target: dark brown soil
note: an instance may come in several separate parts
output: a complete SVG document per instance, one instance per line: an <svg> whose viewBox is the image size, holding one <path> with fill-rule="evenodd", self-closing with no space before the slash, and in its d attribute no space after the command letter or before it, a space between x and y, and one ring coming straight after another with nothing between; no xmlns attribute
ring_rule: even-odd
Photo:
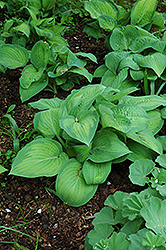
<svg viewBox="0 0 166 250"><path fill-rule="evenodd" d="M17 242L21 245L30 249L50 250L57 249L75 249L80 250L84 248L84 240L87 233L93 228L92 221L96 212L100 211L104 204L104 202L108 195L113 193L118 190L126 192L140 191L140 187L132 184L128 177L128 163L124 164L112 165L112 170L107 180L104 184L100 185L94 197L84 206L77 208L70 207L66 205L55 195L47 191L47 187L54 189L55 178L41 178L29 179L7 175L7 172L0 175L0 248L9 250L14 249L14 244L5 243L1 243L2 241L13 242ZM5 74L0 74L0 127L1 131L0 138L0 148L1 154L0 164L7 163L4 165L10 169L11 159L7 159L6 153L12 149L12 138L4 133L4 120L3 116L11 104L16 104L16 108L11 114L18 124L19 128L21 128L24 136L28 127L29 131L33 126L33 117L35 110L29 108L27 103L38 100L41 98L53 98L53 93L43 91L25 103L21 103L19 95L19 78L22 71L18 70L7 70ZM80 23L79 27L71 34L66 34L65 37L69 43L71 50L89 52L93 53L97 58L100 66L103 62L103 58L109 52L104 45L104 40L100 38L98 42L94 39L89 40L88 36L82 32L83 24ZM88 61L87 69L92 73L96 70L97 65ZM70 93L59 90L57 96L64 99ZM79 87L88 84L86 80L81 80ZM27 141L21 140L21 148ZM10 127L7 122L7 128L10 132ZM11 231L11 229L14 229L20 232ZM22 233L30 235L30 238Z"/></svg>

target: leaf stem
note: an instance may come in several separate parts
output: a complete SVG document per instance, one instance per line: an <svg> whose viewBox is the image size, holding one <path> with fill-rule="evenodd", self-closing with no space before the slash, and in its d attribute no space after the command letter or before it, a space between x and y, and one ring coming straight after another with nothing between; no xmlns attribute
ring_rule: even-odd
<svg viewBox="0 0 166 250"><path fill-rule="evenodd" d="M147 76L147 69L145 69L144 76L144 89L145 95L148 95L149 93L148 81Z"/></svg>

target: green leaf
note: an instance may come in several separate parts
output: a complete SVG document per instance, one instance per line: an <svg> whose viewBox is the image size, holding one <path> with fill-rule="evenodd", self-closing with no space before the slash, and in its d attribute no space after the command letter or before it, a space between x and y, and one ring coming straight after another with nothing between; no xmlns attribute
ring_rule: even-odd
<svg viewBox="0 0 166 250"><path fill-rule="evenodd" d="M139 71L140 70L139 65L133 60L133 56L132 54L126 57L121 60L118 68L118 71L122 70L124 68L131 68L131 69Z"/></svg>
<svg viewBox="0 0 166 250"><path fill-rule="evenodd" d="M129 41L127 36L125 36L124 31L123 33L120 29L116 28L115 28L112 33L110 37L110 46L111 46L113 50L118 51L124 50L128 50L129 45Z"/></svg>
<svg viewBox="0 0 166 250"><path fill-rule="evenodd" d="M15 133L16 131L19 135L20 132L16 122L13 117L9 114L7 114L2 117L8 118L9 121L12 129L14 132Z"/></svg>
<svg viewBox="0 0 166 250"><path fill-rule="evenodd" d="M159 234L163 237L166 238L166 208L165 210L166 204L166 200L163 200L163 201L157 197L151 197L150 201L146 207L142 208L140 212L142 217L143 217L146 222L146 227L152 230L157 234Z"/></svg>
<svg viewBox="0 0 166 250"><path fill-rule="evenodd" d="M142 108L146 110L147 111L152 110L162 105L165 106L166 106L166 100L163 98L159 96L155 95L147 95L145 96L126 96L122 98L119 102L120 104L124 103L128 104L137 105Z"/></svg>
<svg viewBox="0 0 166 250"><path fill-rule="evenodd" d="M48 84L48 78L44 73L41 78L37 81L33 82L28 89L25 89L20 86L19 92L20 92L21 101L23 102L28 100L32 97L37 94L45 88Z"/></svg>
<svg viewBox="0 0 166 250"><path fill-rule="evenodd" d="M120 191L116 191L113 195L109 195L106 200L105 199L104 205L106 205L110 207L115 210L120 210L122 211L124 207L123 202L129 195L130 194Z"/></svg>
<svg viewBox="0 0 166 250"><path fill-rule="evenodd" d="M149 230L146 228L144 228L140 230L135 234L131 234L129 237L129 239L131 243L129 247L129 250L139 250L137 249L143 250L147 250L147 248L143 246L142 241L143 238Z"/></svg>
<svg viewBox="0 0 166 250"><path fill-rule="evenodd" d="M157 0L140 0L138 1L137 1L132 9L131 14L131 24L133 25L137 25L141 27L142 27L148 24L152 20L157 4Z"/></svg>
<svg viewBox="0 0 166 250"><path fill-rule="evenodd" d="M141 67L145 67L153 69L155 73L156 73L158 77L160 77L164 71L166 67L166 55L163 54L158 52L156 52L154 53L146 56L142 56L144 55L138 54L134 55L134 59Z"/></svg>
<svg viewBox="0 0 166 250"><path fill-rule="evenodd" d="M41 68L38 70L31 64L25 66L22 72L22 74L19 80L20 82L20 86L25 89L28 89L30 86L34 81L38 81L42 76L43 73L43 69Z"/></svg>
<svg viewBox="0 0 166 250"><path fill-rule="evenodd" d="M45 41L44 43L41 39L40 41L36 42L31 51L31 56L30 60L33 65L38 69L43 68L47 65L50 55L50 51L49 46Z"/></svg>
<svg viewBox="0 0 166 250"><path fill-rule="evenodd" d="M115 5L111 2L107 3L109 2L98 1L94 2L90 1L92 2L85 1L85 6L86 12L87 10L90 14L92 18L96 19L101 15L108 15L112 17L113 18L115 18L117 14L117 11Z"/></svg>
<svg viewBox="0 0 166 250"><path fill-rule="evenodd" d="M78 52L76 53L75 54L75 55L89 58L91 60L96 63L97 63L97 60L96 55L95 57L92 53Z"/></svg>
<svg viewBox="0 0 166 250"><path fill-rule="evenodd" d="M28 23L24 22L19 25L15 27L13 27L13 31L14 30L21 32L27 36L28 38L30 35L30 27Z"/></svg>
<svg viewBox="0 0 166 250"><path fill-rule="evenodd" d="M56 141L51 139L40 138L42 139L37 139L31 142L21 149L18 153L12 165L11 170L9 174L30 178L40 177L41 176L45 176L49 177L58 174L59 171L63 164L63 163L67 161L68 157L62 150L62 146Z"/></svg>
<svg viewBox="0 0 166 250"><path fill-rule="evenodd" d="M160 131L164 124L164 120L161 117L161 113L160 111L156 109L157 110L152 110L147 112L148 115L150 119L148 123L146 128L150 130L153 134L154 135L155 135Z"/></svg>
<svg viewBox="0 0 166 250"><path fill-rule="evenodd" d="M60 127L65 130L68 134L70 136L75 139L79 140L79 141L84 143L89 146L90 143L93 138L97 128L99 120L99 116L98 116L97 112L91 111L80 111L82 112L78 113L77 117L71 116L72 115L64 116L60 121Z"/></svg>
<svg viewBox="0 0 166 250"><path fill-rule="evenodd" d="M145 110L142 108L136 105L126 104L126 103L124 104L119 104L112 108L111 110L112 110L114 114L124 116L128 118L131 121L132 125L132 130L136 132L145 129L149 120L149 118Z"/></svg>
<svg viewBox="0 0 166 250"><path fill-rule="evenodd" d="M45 111L41 111L41 112L35 114L34 121L34 126L35 130L39 132L45 137L53 138L55 136L59 136L60 134L61 129L59 124L59 120L67 113L65 109L62 110L61 108L53 108L55 109L50 109Z"/></svg>
<svg viewBox="0 0 166 250"><path fill-rule="evenodd" d="M125 144L119 140L116 134L106 129L101 129L103 130L98 131L93 139L92 148L89 154L89 159L94 162L97 163L109 162L109 161L113 160L130 153L132 151L129 151Z"/></svg>
<svg viewBox="0 0 166 250"><path fill-rule="evenodd" d="M95 71L93 75L93 77L102 77L107 70L107 67L103 64L104 65L100 65Z"/></svg>
<svg viewBox="0 0 166 250"><path fill-rule="evenodd" d="M129 131L132 127L132 124L130 120L126 117L122 115L114 114L112 110L111 109L106 107L107 106L100 105L99 108L100 113L101 117L101 121L103 128L108 127L112 127L116 129L125 133Z"/></svg>
<svg viewBox="0 0 166 250"><path fill-rule="evenodd" d="M0 46L0 61L2 65L9 68L9 69L13 69L17 68L22 67L27 64L27 63L29 59L29 55L28 51L24 48L18 45L5 44Z"/></svg>
<svg viewBox="0 0 166 250"><path fill-rule="evenodd" d="M44 9L44 11L47 11L53 8L55 1L53 0L42 0L42 6Z"/></svg>
<svg viewBox="0 0 166 250"><path fill-rule="evenodd" d="M93 196L97 189L98 185L87 185L82 175L81 170L80 170L82 166L79 162L74 159L70 159L64 164L57 177L56 182L56 193L59 198L66 204L70 206L78 207L83 205L89 201Z"/></svg>
<svg viewBox="0 0 166 250"><path fill-rule="evenodd" d="M160 163L158 164L164 168L166 168L166 154L162 154L158 156L155 161L158 163Z"/></svg>
<svg viewBox="0 0 166 250"><path fill-rule="evenodd" d="M164 244L165 246L165 238L163 237L159 234L155 235L157 234L155 234L151 231L150 231L146 233L146 236L143 236L142 240L142 244L145 246L148 246L152 248L153 246L153 248L159 246L163 246L163 250L165 249Z"/></svg>
<svg viewBox="0 0 166 250"><path fill-rule="evenodd" d="M68 72L75 73L79 75L81 75L87 78L88 81L91 82L93 77L92 74L89 73L87 69L83 68L78 68L74 69L70 69Z"/></svg>
<svg viewBox="0 0 166 250"><path fill-rule="evenodd" d="M46 109L59 108L61 104L63 101L63 100L58 98L46 99L41 98L41 99L35 102L32 102L28 104L35 109L44 110Z"/></svg>
<svg viewBox="0 0 166 250"><path fill-rule="evenodd" d="M82 68L86 65L86 61L84 60L82 60L78 58L77 57L73 52L69 51L68 53L67 60L67 66L70 68L73 66L80 68Z"/></svg>
<svg viewBox="0 0 166 250"><path fill-rule="evenodd" d="M145 36L141 35L143 36L138 36L132 43L129 48L132 52L137 53L139 53L148 48L153 48L155 49L158 44L158 48L159 52L161 50L160 46L161 44L157 38L149 37L150 36Z"/></svg>
<svg viewBox="0 0 166 250"><path fill-rule="evenodd" d="M122 232L126 234L128 238L131 234L137 233L139 229L143 223L143 219L142 218L138 218L136 219L135 220L126 222L122 228L121 227L120 232Z"/></svg>
<svg viewBox="0 0 166 250"><path fill-rule="evenodd" d="M139 159L141 160L136 160L132 165L131 163L130 168L129 166L130 172L129 177L132 183L135 184L142 186L149 182L149 178L146 176L149 175L151 173L155 166L155 164L152 160L146 159Z"/></svg>
<svg viewBox="0 0 166 250"><path fill-rule="evenodd" d="M6 171L8 171L8 169L5 169L1 164L0 167L0 174Z"/></svg>
<svg viewBox="0 0 166 250"><path fill-rule="evenodd" d="M85 180L88 185L95 184L102 184L107 178L111 171L111 168L112 162L100 163L95 163L89 160L87 160L84 162L83 169L83 175Z"/></svg>
<svg viewBox="0 0 166 250"><path fill-rule="evenodd" d="M82 163L85 161L89 154L89 152L91 148L91 143L89 147L86 145L75 145L71 147L75 150L75 152L76 156L75 156L77 161L81 162Z"/></svg>
<svg viewBox="0 0 166 250"><path fill-rule="evenodd" d="M115 27L117 23L115 19L109 15L105 15L107 14L103 15L100 15L98 18L100 27L106 30L112 31Z"/></svg>
<svg viewBox="0 0 166 250"><path fill-rule="evenodd" d="M159 154L163 153L162 152L162 146L160 142L156 139L155 138L150 130L146 129L143 130L137 133L135 133L131 130L126 134L128 138L129 138L151 149Z"/></svg>

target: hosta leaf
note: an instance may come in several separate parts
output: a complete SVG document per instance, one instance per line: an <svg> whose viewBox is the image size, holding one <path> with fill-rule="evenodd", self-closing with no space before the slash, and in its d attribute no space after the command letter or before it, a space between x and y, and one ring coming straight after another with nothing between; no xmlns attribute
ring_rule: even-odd
<svg viewBox="0 0 166 250"><path fill-rule="evenodd" d="M155 138L150 130L146 129L144 129L144 130L137 133L135 133L131 130L126 134L128 138L129 138L151 149L159 154L163 153L162 152L162 146L160 142L156 139Z"/></svg>
<svg viewBox="0 0 166 250"><path fill-rule="evenodd" d="M92 74L89 73L87 69L83 68L75 68L77 69L72 69L67 72L75 73L79 75L81 75L87 78L88 81L91 82L93 77Z"/></svg>
<svg viewBox="0 0 166 250"><path fill-rule="evenodd" d="M159 234L163 237L166 238L166 208L165 210L166 204L166 200L163 200L163 201L157 197L151 197L149 204L146 207L142 208L140 212L142 217L143 217L146 222L146 227L152 230L157 234Z"/></svg>
<svg viewBox="0 0 166 250"><path fill-rule="evenodd" d="M89 154L90 148L91 150L91 144L89 147L86 145L74 145L73 147L75 151L76 155L76 160L82 163L83 162L85 161Z"/></svg>
<svg viewBox="0 0 166 250"><path fill-rule="evenodd" d="M148 123L146 128L150 130L153 134L154 135L155 135L160 131L164 124L164 120L161 117L161 112L158 110L150 110L152 111L148 111L147 113L150 119Z"/></svg>
<svg viewBox="0 0 166 250"><path fill-rule="evenodd" d="M32 102L28 104L35 109L43 110L48 109L50 109L59 108L61 104L63 101L63 100L58 98L46 99L41 98L41 99L35 102Z"/></svg>
<svg viewBox="0 0 166 250"><path fill-rule="evenodd" d="M107 30L111 31L115 28L116 24L116 20L112 17L109 15L100 15L98 18L100 27Z"/></svg>
<svg viewBox="0 0 166 250"><path fill-rule="evenodd" d="M13 31L14 30L21 32L27 36L28 38L30 35L30 27L28 23L24 22L23 23L15 27L13 27Z"/></svg>
<svg viewBox="0 0 166 250"><path fill-rule="evenodd" d="M139 159L141 160L136 160L132 165L131 163L130 168L129 166L130 172L129 177L132 183L135 184L142 186L149 182L149 178L146 176L149 175L151 173L155 166L155 163L152 161L148 159Z"/></svg>
<svg viewBox="0 0 166 250"><path fill-rule="evenodd" d="M163 98L159 96L155 95L147 95L145 96L126 96L122 98L119 102L120 104L124 103L128 104L137 105L142 108L146 110L147 111L152 110L162 105L165 106L166 106L166 100Z"/></svg>
<svg viewBox="0 0 166 250"><path fill-rule="evenodd" d="M20 86L19 92L20 92L21 101L23 102L29 99L33 96L35 95L45 88L48 84L48 78L47 76L43 74L41 78L37 81L33 82L28 89L25 89Z"/></svg>
<svg viewBox="0 0 166 250"><path fill-rule="evenodd" d="M0 61L2 65L9 68L9 69L13 69L17 68L22 67L27 64L27 63L29 59L29 55L28 51L24 48L18 45L5 44L0 46Z"/></svg>
<svg viewBox="0 0 166 250"><path fill-rule="evenodd" d="M96 63L97 63L97 60L96 55L95 57L92 53L78 52L76 53L75 54L75 55L89 58L91 60Z"/></svg>
<svg viewBox="0 0 166 250"><path fill-rule="evenodd" d="M158 156L155 161L158 163L160 163L158 164L164 168L166 168L166 154L162 154Z"/></svg>
<svg viewBox="0 0 166 250"><path fill-rule="evenodd" d="M146 25L152 20L157 4L157 0L141 0L137 1L132 9L131 14L131 24L140 26L141 27L145 26Z"/></svg>
<svg viewBox="0 0 166 250"><path fill-rule="evenodd" d="M38 177L43 176L52 176L56 175L59 171L63 164L63 163L67 161L68 157L62 150L62 146L56 141L51 139L40 138L42 139L37 139L31 142L19 151L12 165L11 170L9 174L25 177L30 178Z"/></svg>
<svg viewBox="0 0 166 250"><path fill-rule="evenodd" d="M109 2L96 1L92 2L91 0L91 2L85 1L85 7L86 11L88 11L90 13L91 17L96 19L101 15L108 15L114 18L116 17L117 13L116 6L111 2L107 3Z"/></svg>
<svg viewBox="0 0 166 250"><path fill-rule="evenodd" d="M8 171L8 169L5 169L1 164L0 167L0 174L6 171Z"/></svg>
<svg viewBox="0 0 166 250"><path fill-rule="evenodd" d="M48 10L52 9L55 3L55 1L53 0L42 0L42 6L44 9L44 11L48 11Z"/></svg>
<svg viewBox="0 0 166 250"><path fill-rule="evenodd" d="M143 246L142 241L143 238L149 230L146 228L144 228L140 230L135 234L131 234L129 237L129 239L131 243L129 247L129 250L136 250L140 249L143 250L147 250L147 248Z"/></svg>
<svg viewBox="0 0 166 250"><path fill-rule="evenodd" d="M138 70L136 71L140 70L139 67L139 66L133 59L133 55L130 55L122 59L119 65L118 70L119 71L123 69L124 68L130 68L134 70Z"/></svg>
<svg viewBox="0 0 166 250"><path fill-rule="evenodd" d="M135 87L125 88L123 90L123 86L122 85L118 88L121 89L122 87L122 90L118 91L120 92L114 93L113 92L112 96L108 94L107 99L106 96L105 97L103 93L104 98L109 101L112 102L116 101L125 96L134 92L138 90L139 89Z"/></svg>
<svg viewBox="0 0 166 250"><path fill-rule="evenodd" d="M101 105L100 104L99 109L101 117L101 121L103 128L108 127L112 127L116 129L125 133L129 131L132 127L132 124L130 120L126 117L122 115L120 115L114 114L112 110L111 109Z"/></svg>
<svg viewBox="0 0 166 250"><path fill-rule="evenodd" d="M86 61L84 60L82 60L78 58L77 57L73 52L69 51L68 53L67 60L67 65L69 68L73 66L75 66L79 68L83 68L86 64Z"/></svg>
<svg viewBox="0 0 166 250"><path fill-rule="evenodd" d="M131 121L132 125L132 130L136 132L145 129L149 120L149 118L145 110L142 108L136 105L126 104L119 104L112 108L113 113L117 115L125 116L126 117Z"/></svg>
<svg viewBox="0 0 166 250"><path fill-rule="evenodd" d="M87 185L82 175L81 170L80 170L82 166L79 162L74 159L70 159L64 164L57 177L56 182L56 193L59 198L66 204L70 205L71 206L78 207L83 205L89 201L97 190L98 185Z"/></svg>
<svg viewBox="0 0 166 250"><path fill-rule="evenodd" d="M121 60L129 55L129 52L122 51L118 52L116 51L115 51L108 53L105 57L105 64L110 71L114 74L116 75L117 73L117 69Z"/></svg>
<svg viewBox="0 0 166 250"><path fill-rule="evenodd" d="M142 80L144 78L144 74L143 70L138 69L140 70L134 70L130 69L130 74L133 80L135 81Z"/></svg>
<svg viewBox="0 0 166 250"><path fill-rule="evenodd" d="M107 162L125 155L130 153L132 151L129 151L125 144L119 140L116 134L106 129L105 129L98 131L93 140L92 147L92 148L89 154L89 159L94 162L97 163Z"/></svg>
<svg viewBox="0 0 166 250"><path fill-rule="evenodd" d="M145 56L144 56L140 54L134 55L134 59L141 67L145 67L153 69L155 73L156 73L158 77L160 77L164 71L166 67L166 55L162 54L158 52L155 52L155 53Z"/></svg>
<svg viewBox="0 0 166 250"><path fill-rule="evenodd" d="M51 109L37 113L35 114L34 121L34 126L35 130L39 132L45 137L53 138L53 137L57 135L59 136L61 129L59 124L59 120L65 115L67 114L66 110L64 108L63 110L60 108L53 108L55 109Z"/></svg>
<svg viewBox="0 0 166 250"><path fill-rule="evenodd" d="M106 179L111 171L111 166L112 162L100 163L95 163L89 160L86 160L83 166L83 175L85 180L88 185L95 184L102 184Z"/></svg>
<svg viewBox="0 0 166 250"><path fill-rule="evenodd" d="M129 41L127 37L120 29L116 28L115 28L112 33L110 37L110 46L111 46L113 50L117 51L118 50L128 50L129 45Z"/></svg>
<svg viewBox="0 0 166 250"><path fill-rule="evenodd" d="M81 100L78 103L78 111L82 109L83 110L87 110L92 104L99 94L100 94L104 91L105 87L106 86L98 85L88 85L78 90L73 90L69 96L65 99L64 104L66 105L68 113L69 114L73 111L73 107L75 110L75 102L74 100L79 97L82 96ZM74 106L73 104L74 102Z"/></svg>
<svg viewBox="0 0 166 250"><path fill-rule="evenodd" d="M100 65L95 71L93 75L93 77L103 77L104 73L107 71L107 67L103 64L104 65Z"/></svg>
<svg viewBox="0 0 166 250"><path fill-rule="evenodd" d="M64 116L60 121L60 127L66 131L68 135L75 139L79 140L79 141L84 143L89 146L90 143L93 138L97 128L99 120L99 116L98 116L97 112L91 111L80 111L82 112L78 113L77 117L71 116L72 115Z"/></svg>
<svg viewBox="0 0 166 250"><path fill-rule="evenodd" d="M41 68L38 70L31 64L25 66L22 72L22 75L19 80L20 80L20 86L25 89L29 88L32 82L37 81L40 79L43 73L43 69Z"/></svg>
<svg viewBox="0 0 166 250"><path fill-rule="evenodd" d="M163 47L163 44L156 38L151 37L147 36L140 36L136 38L130 46L129 48L132 52L137 53L139 53L148 48L152 48L160 52L162 52L162 48L160 47Z"/></svg>
<svg viewBox="0 0 166 250"><path fill-rule="evenodd" d="M37 25L34 25L34 30L35 28L36 32L39 36L40 37L45 37L46 39L50 39L50 40L54 38L54 36L55 36L53 31L51 29L47 28L39 28L35 26Z"/></svg>
<svg viewBox="0 0 166 250"><path fill-rule="evenodd" d="M30 60L31 62L37 69L44 68L47 64L50 54L49 46L45 41L44 43L41 39L40 41L36 42L31 51L31 56Z"/></svg>

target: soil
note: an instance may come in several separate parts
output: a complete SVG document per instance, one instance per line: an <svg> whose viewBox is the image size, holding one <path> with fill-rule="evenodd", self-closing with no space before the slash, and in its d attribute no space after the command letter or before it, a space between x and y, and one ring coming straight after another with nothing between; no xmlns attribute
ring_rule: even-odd
<svg viewBox="0 0 166 250"><path fill-rule="evenodd" d="M15 249L14 244L6 243L1 242L18 242L20 245L32 250L37 249L43 250L62 249L75 249L80 250L84 248L84 242L86 234L93 228L92 222L95 213L99 211L104 206L104 202L108 195L112 194L118 190L126 192L141 191L140 187L131 183L128 177L128 171L129 161L121 164L113 164L111 173L104 184L100 185L95 195L86 205L76 208L65 205L58 197L48 191L46 188L50 187L54 190L55 181L56 177L48 178L40 178L28 179L10 175L6 172L0 175L0 247L5 250ZM36 111L29 108L28 103L33 101L37 101L41 98L53 98L53 93L49 92L43 91L25 103L21 103L19 95L19 78L21 74L21 69L15 70L7 70L6 73L0 75L0 128L4 132L4 120L3 115L12 104L16 104L14 111L10 113L17 123L18 127L22 130L22 134L21 147L26 144L27 139L22 137L27 136L27 128L29 132L33 127L33 117ZM84 25L81 21L76 20L79 24L75 29L72 34L65 34L65 38L68 42L73 52L79 51L90 52L94 54L98 60L98 65L88 60L87 68L89 72L93 73L97 66L102 64L104 56L109 52L104 43L104 38L97 41L93 38L90 39L83 31ZM2 152L0 164L5 163L5 167L10 168L12 155L8 160L7 153L13 150L12 145L12 137L1 132L0 137L0 151ZM66 92L59 89L57 97L64 99L71 92ZM74 87L78 88L89 83L85 79L80 81L80 85ZM10 133L10 126L6 120L6 128ZM91 83L99 83L98 79ZM18 246L16 249L20 249Z"/></svg>

